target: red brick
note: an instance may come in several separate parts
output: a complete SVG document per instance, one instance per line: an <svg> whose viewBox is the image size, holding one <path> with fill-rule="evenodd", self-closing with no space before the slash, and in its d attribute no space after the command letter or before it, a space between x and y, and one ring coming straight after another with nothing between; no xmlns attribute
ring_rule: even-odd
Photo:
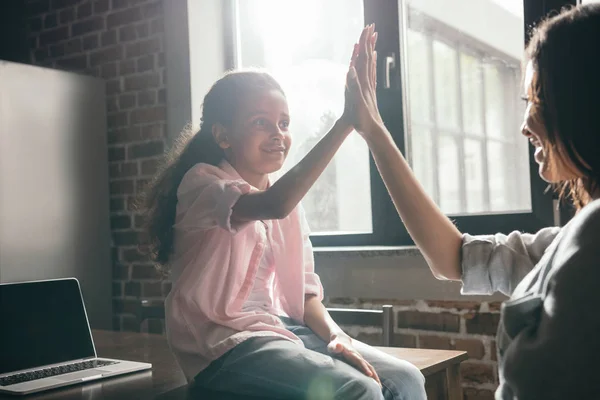
<svg viewBox="0 0 600 400"><path fill-rule="evenodd" d="M112 297L121 298L123 295L123 287L122 282L114 282L113 280L112 285Z"/></svg>
<svg viewBox="0 0 600 400"><path fill-rule="evenodd" d="M120 264L115 264L113 265L112 274L112 278L118 280L125 280L129 279L130 274L130 270L129 266Z"/></svg>
<svg viewBox="0 0 600 400"><path fill-rule="evenodd" d="M113 195L134 194L134 181L129 179L125 180L117 180L110 182L110 193Z"/></svg>
<svg viewBox="0 0 600 400"><path fill-rule="evenodd" d="M454 350L466 351L471 359L482 359L485 354L485 349L483 344L481 340L475 339L458 339L458 338L453 341L454 342L453 347Z"/></svg>
<svg viewBox="0 0 600 400"><path fill-rule="evenodd" d="M153 139L159 139L164 137L164 124L160 123L153 123L155 124L144 125L141 129L141 133L142 139L146 140Z"/></svg>
<svg viewBox="0 0 600 400"><path fill-rule="evenodd" d="M150 142L132 145L129 146L127 155L129 159L145 158L150 157L157 156L162 154L164 150L164 143L161 141L154 141Z"/></svg>
<svg viewBox="0 0 600 400"><path fill-rule="evenodd" d="M104 79L110 79L115 78L118 76L117 69L117 64L115 63L109 63L111 64L106 64L101 66L101 72L100 76Z"/></svg>
<svg viewBox="0 0 600 400"><path fill-rule="evenodd" d="M143 91L138 93L137 98L137 102L138 106L148 106L155 105L156 103L156 92L152 90L146 90L148 91Z"/></svg>
<svg viewBox="0 0 600 400"><path fill-rule="evenodd" d="M109 131L108 138L108 143L127 143L142 140L141 133L141 128L138 126L130 126L119 129L114 129Z"/></svg>
<svg viewBox="0 0 600 400"><path fill-rule="evenodd" d="M137 176L138 174L138 164L135 162L126 162L128 163L124 163L120 164L120 174L118 174L122 177L128 177Z"/></svg>
<svg viewBox="0 0 600 400"><path fill-rule="evenodd" d="M119 96L119 108L122 110L131 108L135 107L136 103L136 95L132 93L127 93Z"/></svg>
<svg viewBox="0 0 600 400"><path fill-rule="evenodd" d="M141 178L143 179L138 179L136 180L135 189L136 193L140 193L144 191L146 187L149 183L149 179L145 179Z"/></svg>
<svg viewBox="0 0 600 400"><path fill-rule="evenodd" d="M497 330L500 318L500 314L482 313L476 313L469 315L465 315L467 332L474 334L495 335Z"/></svg>
<svg viewBox="0 0 600 400"><path fill-rule="evenodd" d="M157 270L154 265L137 264L133 266L132 275L132 279L156 279L159 275Z"/></svg>
<svg viewBox="0 0 600 400"><path fill-rule="evenodd" d="M461 364L461 374L463 382L467 382L470 383L475 384L496 383L496 376L493 368L491 365L485 364L474 363L466 361Z"/></svg>
<svg viewBox="0 0 600 400"><path fill-rule="evenodd" d="M415 335L405 334L394 334L393 341L393 345L397 347L402 347L415 348L417 347L416 342L416 337Z"/></svg>
<svg viewBox="0 0 600 400"><path fill-rule="evenodd" d="M122 76L131 74L136 72L136 61L133 59L127 59L129 60L124 60L119 63L119 74Z"/></svg>
<svg viewBox="0 0 600 400"><path fill-rule="evenodd" d="M112 212L123 211L125 208L125 202L123 198L114 197L110 199L110 211Z"/></svg>
<svg viewBox="0 0 600 400"><path fill-rule="evenodd" d="M41 48L43 49L38 49L34 51L33 57L35 62L39 64L43 62L48 59L49 55L49 49L47 48Z"/></svg>
<svg viewBox="0 0 600 400"><path fill-rule="evenodd" d="M125 78L124 86L126 91L134 91L147 89L151 88L155 88L160 86L160 78L159 74L155 73L147 73L149 74L137 75L129 76Z"/></svg>
<svg viewBox="0 0 600 400"><path fill-rule="evenodd" d="M75 38L70 40L65 43L65 55L69 55L77 53L81 53L82 49L82 42L81 38Z"/></svg>
<svg viewBox="0 0 600 400"><path fill-rule="evenodd" d="M162 106L155 107L138 109L131 111L130 120L131 124L140 123L147 123L158 122L166 120L166 107Z"/></svg>
<svg viewBox="0 0 600 400"><path fill-rule="evenodd" d="M49 51L50 57L54 58L63 56L65 53L65 44L64 42L62 43L55 44L49 46Z"/></svg>
<svg viewBox="0 0 600 400"><path fill-rule="evenodd" d="M144 227L146 219L143 215L135 215L134 218L134 224L136 229Z"/></svg>
<svg viewBox="0 0 600 400"><path fill-rule="evenodd" d="M153 175L157 172L160 165L160 160L156 159L149 159L151 160L146 160L142 161L141 166L141 174L144 175Z"/></svg>
<svg viewBox="0 0 600 400"><path fill-rule="evenodd" d="M75 10L74 8L71 8L60 11L59 16L59 20L60 24L66 24L75 20Z"/></svg>
<svg viewBox="0 0 600 400"><path fill-rule="evenodd" d="M56 60L56 65L59 67L75 71L84 70L87 66L87 54L82 54L78 56L69 57Z"/></svg>
<svg viewBox="0 0 600 400"><path fill-rule="evenodd" d="M40 46L46 46L53 43L56 43L69 38L69 31L68 27L64 26L49 31L43 32L40 36L39 40L40 42Z"/></svg>
<svg viewBox="0 0 600 400"><path fill-rule="evenodd" d="M102 33L101 38L101 43L103 47L111 46L117 44L117 33L116 29L114 29Z"/></svg>
<svg viewBox="0 0 600 400"><path fill-rule="evenodd" d="M112 8L114 10L125 8L130 6L132 2L129 0L111 0Z"/></svg>
<svg viewBox="0 0 600 400"><path fill-rule="evenodd" d="M144 72L155 69L154 68L154 54L148 54L137 59L137 73Z"/></svg>
<svg viewBox="0 0 600 400"><path fill-rule="evenodd" d="M481 302L465 301L443 301L427 300L427 304L431 307L448 309L453 310L451 309L462 310L471 310L475 311L479 309Z"/></svg>
<svg viewBox="0 0 600 400"><path fill-rule="evenodd" d="M90 50L95 49L99 46L99 41L98 34L90 34L92 35L88 35L83 38L83 50Z"/></svg>
<svg viewBox="0 0 600 400"><path fill-rule="evenodd" d="M133 248L131 249L121 249L120 256L120 260L123 262L144 262L148 260L148 256L145 255L140 253L137 248Z"/></svg>
<svg viewBox="0 0 600 400"><path fill-rule="evenodd" d="M145 297L161 297L162 295L162 286L160 281L156 281L158 282L144 282L142 286L143 291L142 289L143 295Z"/></svg>
<svg viewBox="0 0 600 400"><path fill-rule="evenodd" d="M116 314L120 314L124 313L129 314L136 314L138 307L138 301L135 299L113 299L113 309Z"/></svg>
<svg viewBox="0 0 600 400"><path fill-rule="evenodd" d="M158 104L166 104L167 99L166 96L166 89L159 89L158 94Z"/></svg>
<svg viewBox="0 0 600 400"><path fill-rule="evenodd" d="M27 21L29 33L36 33L41 31L43 27L43 21L41 17L35 17L28 19L28 21Z"/></svg>
<svg viewBox="0 0 600 400"><path fill-rule="evenodd" d="M131 216L127 215L119 215L115 216L111 216L111 229L113 230L126 229L130 229L131 227Z"/></svg>
<svg viewBox="0 0 600 400"><path fill-rule="evenodd" d="M154 2L147 4L143 7L143 12L144 18L149 19L161 16L162 12L162 5L160 1L154 1Z"/></svg>
<svg viewBox="0 0 600 400"><path fill-rule="evenodd" d="M126 152L125 153L125 148L121 146L109 146L108 153L108 160L114 162L114 161L118 161L125 160Z"/></svg>
<svg viewBox="0 0 600 400"><path fill-rule="evenodd" d="M136 22L142 19L142 13L139 7L131 8L125 10L112 13L107 16L107 24L108 28L112 28L118 26ZM113 8L115 8L115 4L113 1Z"/></svg>
<svg viewBox="0 0 600 400"><path fill-rule="evenodd" d="M149 33L149 25L147 22L143 22L135 26L137 37L141 39L144 38L148 37Z"/></svg>
<svg viewBox="0 0 600 400"><path fill-rule="evenodd" d="M131 41L137 39L137 33L134 25L128 25L121 27L119 30L119 42L122 42L120 43Z"/></svg>
<svg viewBox="0 0 600 400"><path fill-rule="evenodd" d="M378 333L371 333L359 332L358 334L353 336L353 338L364 343L368 344L372 346L382 346L383 344L382 338L382 334Z"/></svg>
<svg viewBox="0 0 600 400"><path fill-rule="evenodd" d="M106 108L108 113L112 113L118 111L118 107L117 98L116 96L110 96L106 98L106 103L107 107Z"/></svg>
<svg viewBox="0 0 600 400"><path fill-rule="evenodd" d="M83 19L88 17L92 15L92 4L88 2L89 3L84 3L78 6L77 9L77 18L79 19Z"/></svg>
<svg viewBox="0 0 600 400"><path fill-rule="evenodd" d="M492 340L490 346L490 356L493 361L497 361L497 352L496 341L494 340Z"/></svg>
<svg viewBox="0 0 600 400"><path fill-rule="evenodd" d="M494 391L486 389L464 388L464 400L494 400Z"/></svg>
<svg viewBox="0 0 600 400"><path fill-rule="evenodd" d="M161 41L159 37L154 37L149 39L143 40L133 43L127 45L126 50L126 54L127 58L138 57L143 55L156 53L161 50Z"/></svg>
<svg viewBox="0 0 600 400"><path fill-rule="evenodd" d="M124 292L125 296L131 296L140 297L141 293L141 286L140 282L130 281L129 282L125 282L124 288Z"/></svg>
<svg viewBox="0 0 600 400"><path fill-rule="evenodd" d="M108 126L109 128L113 128L125 126L128 124L128 116L127 112L116 112L118 113L113 113L108 115Z"/></svg>
<svg viewBox="0 0 600 400"><path fill-rule="evenodd" d="M112 233L114 243L118 246L136 246L140 244L140 236L138 232L132 231L118 231Z"/></svg>
<svg viewBox="0 0 600 400"><path fill-rule="evenodd" d="M104 17L96 16L80 22L73 23L71 27L71 32L73 36L85 35L85 34L93 32L100 31L104 29L105 24Z"/></svg>
<svg viewBox="0 0 600 400"><path fill-rule="evenodd" d="M159 18L154 20L151 22L150 32L152 35L165 32L164 31L164 20L163 18Z"/></svg>
<svg viewBox="0 0 600 400"><path fill-rule="evenodd" d="M170 292L172 288L172 283L170 282L163 282L163 297L166 297Z"/></svg>
<svg viewBox="0 0 600 400"><path fill-rule="evenodd" d="M105 12L109 10L110 8L110 1L108 0L98 0L93 3L94 8L94 13L96 14Z"/></svg>
<svg viewBox="0 0 600 400"><path fill-rule="evenodd" d="M112 79L107 81L106 84L106 92L107 96L112 96L117 94L121 92L122 88L121 79L117 78L116 79Z"/></svg>
<svg viewBox="0 0 600 400"><path fill-rule="evenodd" d="M437 336L419 334L419 347L425 349L433 349L448 350L452 349L451 340L449 337Z"/></svg>
<svg viewBox="0 0 600 400"><path fill-rule="evenodd" d="M458 332L460 327L460 319L458 315L447 313L433 313L414 311L400 311L397 315L398 327L405 328L451 332Z"/></svg>
<svg viewBox="0 0 600 400"><path fill-rule="evenodd" d="M44 18L44 29L50 29L55 28L58 24L58 14L54 13L50 13L52 14L47 14Z"/></svg>
<svg viewBox="0 0 600 400"><path fill-rule="evenodd" d="M109 47L104 49L98 50L90 54L90 64L93 66L99 65L105 63L117 61L121 60L123 57L123 48L119 44L115 46Z"/></svg>

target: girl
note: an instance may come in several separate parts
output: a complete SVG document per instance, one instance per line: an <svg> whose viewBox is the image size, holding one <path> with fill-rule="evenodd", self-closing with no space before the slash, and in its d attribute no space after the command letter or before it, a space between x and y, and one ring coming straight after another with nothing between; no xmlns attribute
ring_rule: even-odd
<svg viewBox="0 0 600 400"><path fill-rule="evenodd" d="M500 382L496 399L590 399L599 397L598 385L600 346L600 303L597 293L600 276L600 121L597 114L600 106L599 48L596 41L600 36L600 3L573 8L543 22L534 33L527 50L528 58L524 83L527 103L522 130L523 135L534 145L540 176L549 183L562 185L563 193L569 192L579 213L563 228L546 228L535 234L512 233L508 235L471 236L460 232L426 194L415 178L382 122L375 100L373 62L374 55L370 41L361 38L357 67L358 77L350 82L350 97L357 107L355 127L365 138L397 209L413 239L422 251L434 275L440 279L462 280L462 294L491 294L498 290L512 297L503 304L497 340Z"/></svg>
<svg viewBox="0 0 600 400"><path fill-rule="evenodd" d="M274 183L268 177L281 168L292 144L288 106L282 89L272 77L262 72L231 72L214 84L204 99L202 125L198 134L183 134L167 156L165 166L154 180L146 200L151 248L156 262L171 269L173 287L166 300L166 324L169 343L188 380L203 388L262 397L328 399L425 399L424 378L418 369L409 363L395 359L349 337L335 324L322 304L323 291L319 278L315 273L308 228L299 202L316 180L352 129L349 116L352 112L347 103L343 114L330 131L300 163Z"/></svg>

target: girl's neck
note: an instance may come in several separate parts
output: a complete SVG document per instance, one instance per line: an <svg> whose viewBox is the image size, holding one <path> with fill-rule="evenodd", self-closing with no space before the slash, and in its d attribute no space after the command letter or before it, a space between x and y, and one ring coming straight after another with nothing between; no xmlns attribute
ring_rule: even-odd
<svg viewBox="0 0 600 400"><path fill-rule="evenodd" d="M238 171L238 174L247 182L254 187L260 190L267 190L269 181L268 179L268 175L264 174L257 174L245 171Z"/></svg>

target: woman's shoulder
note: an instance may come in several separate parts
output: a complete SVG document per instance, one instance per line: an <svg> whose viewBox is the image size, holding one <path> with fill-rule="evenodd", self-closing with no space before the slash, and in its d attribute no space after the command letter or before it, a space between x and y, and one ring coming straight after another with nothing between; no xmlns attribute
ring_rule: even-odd
<svg viewBox="0 0 600 400"><path fill-rule="evenodd" d="M600 199L598 199L593 201L581 209L569 223L564 227L564 240L577 240L578 242L591 243L597 243L600 247Z"/></svg>

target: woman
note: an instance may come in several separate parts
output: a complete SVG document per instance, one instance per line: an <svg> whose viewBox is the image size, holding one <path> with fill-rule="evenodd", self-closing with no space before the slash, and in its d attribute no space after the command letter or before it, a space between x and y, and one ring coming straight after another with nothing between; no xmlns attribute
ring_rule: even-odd
<svg viewBox="0 0 600 400"><path fill-rule="evenodd" d="M419 246L433 273L439 279L462 280L462 294L490 294L499 291L512 297L503 304L498 336L498 352L500 385L496 393L496 399L583 399L600 398L600 389L596 381L600 375L600 299L596 294L600 277L600 122L597 115L600 110L600 48L595 42L600 36L600 4L591 4L564 11L540 24L534 33L527 50L528 59L524 82L527 103L522 130L523 135L536 147L535 156L541 178L561 189L561 195L570 197L579 212L564 228L545 228L535 234L519 233L473 236L461 233L424 192L383 124L376 105L374 61L377 57L369 41L361 38L356 69L349 74L349 84L356 111L354 125L366 140L395 205L415 243Z"/></svg>

